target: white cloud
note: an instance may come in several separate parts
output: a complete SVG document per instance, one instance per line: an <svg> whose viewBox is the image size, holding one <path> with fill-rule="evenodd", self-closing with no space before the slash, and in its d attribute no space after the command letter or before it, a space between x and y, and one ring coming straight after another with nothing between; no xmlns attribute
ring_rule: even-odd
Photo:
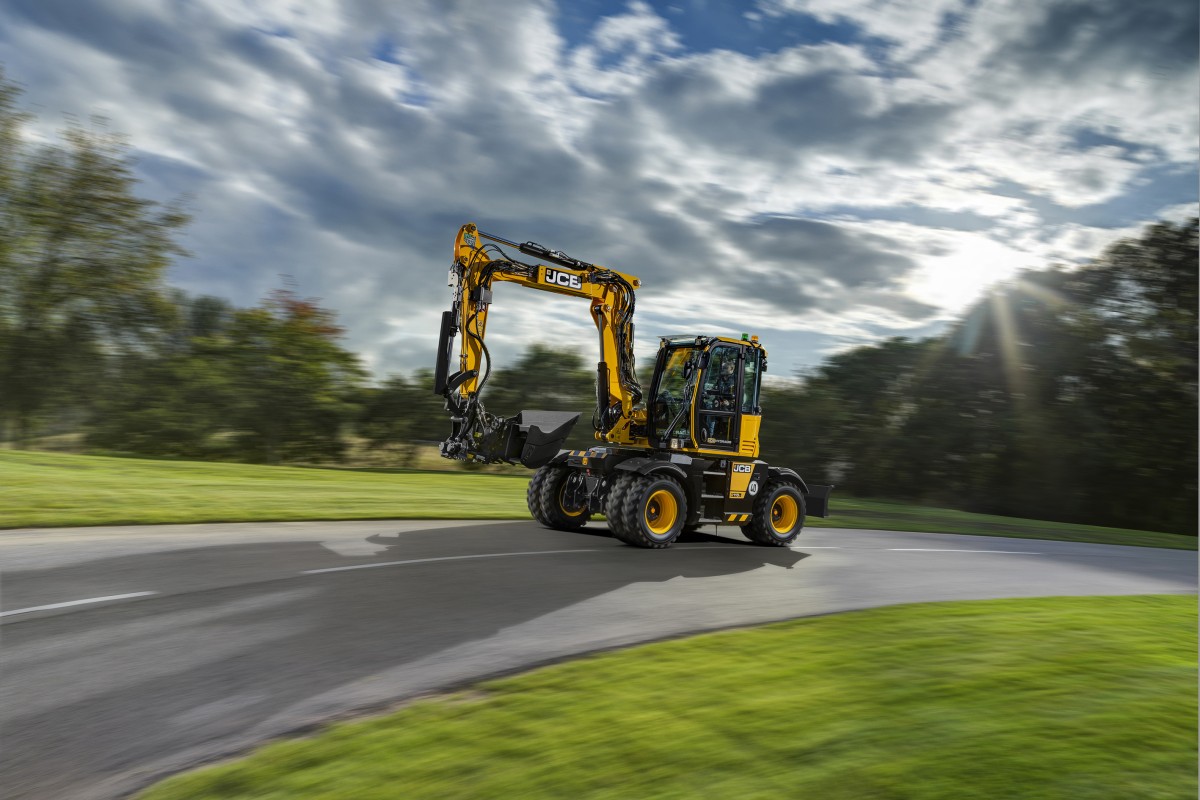
<svg viewBox="0 0 1200 800"><path fill-rule="evenodd" d="M719 48L696 50L667 17L638 1L596 23L573 47L558 30L560 10L546 0L444 4L432 0L250 3L228 0L171 6L153 2L14 0L0 14L0 58L51 127L59 110L105 113L140 149L153 184L193 193L196 221L187 240L198 259L178 265L174 278L187 288L252 302L286 273L339 312L352 342L379 371L423 365L431 358L435 310L449 298L443 281L455 229L468 220L507 238L533 239L644 277L639 327L741 329L745 320L761 321L793 343L804 330L845 342L916 329L957 311L987 282L1018 268L1089 255L1117 232L1193 204L1189 196L1157 196L1148 178L1167 168L1194 169L1197 141L1196 60L1173 31L1196 14L1167 2L1092 11L1072 0L1033 5L1002 0L982 4L812 0L763 5L764 25L782 25L804 16L856 25L873 43L826 41L750 55ZM508 353L553 327L589 346L594 337L585 311L508 294L503 301L520 322L497 325L498 350ZM1123 208L1098 224L1096 208ZM786 364L815 360L784 351Z"/></svg>

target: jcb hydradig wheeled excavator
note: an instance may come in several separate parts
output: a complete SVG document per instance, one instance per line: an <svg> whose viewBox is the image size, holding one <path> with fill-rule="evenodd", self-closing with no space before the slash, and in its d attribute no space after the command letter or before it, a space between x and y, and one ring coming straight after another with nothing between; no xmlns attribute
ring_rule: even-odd
<svg viewBox="0 0 1200 800"><path fill-rule="evenodd" d="M516 243L478 230L468 223L457 234L449 283L454 292L451 310L443 312L434 386L451 415L452 433L440 446L443 457L486 463L521 463L535 470L526 494L531 515L548 527L565 530L582 528L592 514L603 513L614 536L634 546L667 548L683 532L709 524L739 525L746 538L763 545L785 546L798 536L807 514L826 517L831 486L809 485L792 469L771 466L759 459L760 383L768 361L757 336L673 336L661 338L647 403L635 374L632 321L639 278L574 258L532 242ZM596 405L592 421L599 444L586 450L560 450L580 414L526 410L505 419L486 412L481 399L492 361L485 343L486 322L497 280L588 300L600 340ZM537 260L533 264L508 255L501 245ZM456 370L451 370L458 334L462 334Z"/></svg>

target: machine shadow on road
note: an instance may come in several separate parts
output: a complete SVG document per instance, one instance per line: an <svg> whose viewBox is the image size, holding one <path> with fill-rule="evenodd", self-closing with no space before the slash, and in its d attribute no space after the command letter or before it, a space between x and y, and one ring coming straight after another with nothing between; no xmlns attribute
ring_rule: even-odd
<svg viewBox="0 0 1200 800"><path fill-rule="evenodd" d="M793 569L807 554L784 548L766 548L703 533L690 534L676 547L653 552L622 545L600 529L574 534L546 530L529 521L453 530L418 531L366 539L379 550L372 556L343 556L315 541L236 544L108 558L49 569L5 573L6 606L33 605L38 597L86 597L154 590L159 596L42 617L35 615L4 626L6 670L0 688L4 701L0 786L38 788L39 796L70 797L89 785L169 755L239 735L300 702L363 679L639 584L648 584L658 602L629 612L629 631L640 630L638 618L670 622L681 630L701 627L681 609L681 591L697 597L692 581L732 576L764 569ZM307 575L315 569L391 561L420 562ZM678 614L674 622L653 615ZM710 602L726 602L718 591ZM484 557L447 560L476 553Z"/></svg>
<svg viewBox="0 0 1200 800"><path fill-rule="evenodd" d="M736 546L743 546L760 551L769 549L751 542L735 533L725 536L715 533L707 532L718 530L717 526L711 525L696 531L682 532L674 544L678 545L699 544L718 544ZM612 535L603 523L598 524L594 522L585 527L574 531L556 531L555 535L567 537L574 536L585 536L612 539ZM730 527L731 532L737 529ZM798 548L803 551L803 546Z"/></svg>

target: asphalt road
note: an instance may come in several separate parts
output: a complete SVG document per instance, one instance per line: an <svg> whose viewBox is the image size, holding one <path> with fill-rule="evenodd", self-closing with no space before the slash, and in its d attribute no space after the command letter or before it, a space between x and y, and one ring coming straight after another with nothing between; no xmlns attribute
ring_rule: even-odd
<svg viewBox="0 0 1200 800"><path fill-rule="evenodd" d="M811 529L789 550L751 546L729 528L723 537L696 534L661 552L625 547L598 529L572 534L546 530L531 522L382 522L205 525L0 532L0 795L8 799L118 797L176 770L243 750L266 739L305 730L331 718L387 707L402 699L582 653L702 630L904 602L1027 596L1196 592L1197 568L1195 552L1027 540L894 532Z"/></svg>

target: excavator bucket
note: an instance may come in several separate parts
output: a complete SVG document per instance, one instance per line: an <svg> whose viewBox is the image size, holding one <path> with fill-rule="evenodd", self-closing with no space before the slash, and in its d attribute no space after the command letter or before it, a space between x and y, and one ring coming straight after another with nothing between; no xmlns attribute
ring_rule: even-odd
<svg viewBox="0 0 1200 800"><path fill-rule="evenodd" d="M461 417L456 420L451 436L440 445L443 457L489 464L502 462L519 463L535 469L548 463L559 451L580 415L573 412L525 410L510 418L495 421L486 432L472 433L470 428L464 428Z"/></svg>
<svg viewBox="0 0 1200 800"><path fill-rule="evenodd" d="M506 434L504 460L512 462L518 461L527 467L536 469L546 464L557 454L579 418L579 413L556 411L524 410L505 422Z"/></svg>

